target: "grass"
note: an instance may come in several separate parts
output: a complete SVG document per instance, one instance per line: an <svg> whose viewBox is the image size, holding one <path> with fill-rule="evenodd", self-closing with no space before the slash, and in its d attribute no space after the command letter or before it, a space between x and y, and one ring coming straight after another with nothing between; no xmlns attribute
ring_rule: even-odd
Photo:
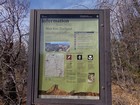
<svg viewBox="0 0 140 105"><path fill-rule="evenodd" d="M128 89L131 87L127 88L123 88L118 85L114 84L112 84L112 102L113 104L111 105L140 105L140 87L136 86L138 85L134 86L137 87L131 91Z"/></svg>

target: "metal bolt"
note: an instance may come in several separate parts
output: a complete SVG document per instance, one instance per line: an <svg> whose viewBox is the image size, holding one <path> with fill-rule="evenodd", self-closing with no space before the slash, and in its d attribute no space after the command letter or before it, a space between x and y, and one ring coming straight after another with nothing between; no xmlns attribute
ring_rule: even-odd
<svg viewBox="0 0 140 105"><path fill-rule="evenodd" d="M106 87L102 86L102 89L105 90L105 88Z"/></svg>
<svg viewBox="0 0 140 105"><path fill-rule="evenodd" d="M104 24L101 24L101 27L104 27Z"/></svg>

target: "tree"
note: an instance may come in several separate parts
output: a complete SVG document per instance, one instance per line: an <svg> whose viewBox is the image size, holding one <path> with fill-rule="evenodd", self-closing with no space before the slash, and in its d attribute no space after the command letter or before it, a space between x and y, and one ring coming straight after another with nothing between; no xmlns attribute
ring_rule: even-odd
<svg viewBox="0 0 140 105"><path fill-rule="evenodd" d="M29 34L29 33L26 21L25 23L25 17L26 19L28 15L29 3L27 0L2 0L4 1L0 2L0 79L0 98L5 105L21 105L22 102L25 97L26 82L27 70L27 45L24 39L26 39Z"/></svg>
<svg viewBox="0 0 140 105"><path fill-rule="evenodd" d="M140 37L139 33L140 34L139 30L140 24L139 18L140 14L140 1L138 0L116 0L118 1L112 0L98 0L97 7L98 8L106 8L110 9L111 19L110 18L111 24L111 44L112 62L112 69L113 79L117 81L118 84L122 83L123 84L127 86L128 84L131 85L135 82L136 78L135 76L137 76L140 74L138 73L140 70L140 62L139 64L140 58L139 54L140 52L140 41L139 43Z"/></svg>
<svg viewBox="0 0 140 105"><path fill-rule="evenodd" d="M140 99L140 95L139 94L140 90L139 86L140 82L140 33L139 29L140 25L140 0L97 0L97 8L108 9L110 9L110 20L111 38L110 43L111 41L111 58L112 68L111 73L112 71L113 93L113 104L116 105L121 104L125 105L132 104L138 104ZM123 91L118 95L116 95L115 90L117 86ZM133 94L132 100L130 100L130 98L129 94ZM125 94L124 96L122 95Z"/></svg>

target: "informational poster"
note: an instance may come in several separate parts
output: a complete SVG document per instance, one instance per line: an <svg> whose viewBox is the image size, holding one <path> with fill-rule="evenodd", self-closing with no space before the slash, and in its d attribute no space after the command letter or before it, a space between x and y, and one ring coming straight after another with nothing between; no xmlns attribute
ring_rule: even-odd
<svg viewBox="0 0 140 105"><path fill-rule="evenodd" d="M99 15L93 14L95 15L62 15L64 14L55 15L51 14L53 15L45 15L41 16L41 20L40 45L40 52L39 85L39 93L39 98L44 98L77 99L91 99L98 100L100 99L99 82Z"/></svg>

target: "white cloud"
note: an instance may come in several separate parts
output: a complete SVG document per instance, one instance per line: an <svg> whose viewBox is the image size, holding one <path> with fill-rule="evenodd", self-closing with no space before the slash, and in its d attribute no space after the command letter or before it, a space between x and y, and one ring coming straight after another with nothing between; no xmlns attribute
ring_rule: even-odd
<svg viewBox="0 0 140 105"><path fill-rule="evenodd" d="M96 1L97 0L41 0L39 3L39 0L36 0L34 3L33 0L31 0L31 8L34 7L32 8L45 9L87 9L87 6L89 8L93 8Z"/></svg>
<svg viewBox="0 0 140 105"><path fill-rule="evenodd" d="M74 4L70 6L65 8L66 9L90 9L94 8L94 7L96 0L85 0Z"/></svg>

